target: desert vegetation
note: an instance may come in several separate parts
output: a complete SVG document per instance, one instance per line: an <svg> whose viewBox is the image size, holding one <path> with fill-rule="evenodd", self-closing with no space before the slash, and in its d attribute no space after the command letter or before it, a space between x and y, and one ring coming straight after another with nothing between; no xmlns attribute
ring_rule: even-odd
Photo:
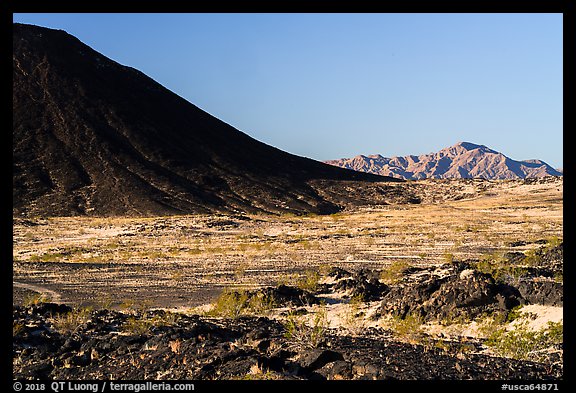
<svg viewBox="0 0 576 393"><path fill-rule="evenodd" d="M125 359L120 345L110 348L105 363L94 340L70 358L53 353L67 367L47 366L35 374L29 370L38 361L29 351L15 352L14 363L21 375L99 378L101 372L111 372L118 377L265 379L462 378L559 378L562 374L563 319L562 188L561 178L537 182L468 180L407 183L420 193L423 203L374 206L352 209L330 215L197 215L137 218L34 217L14 220L14 273L16 314L13 325L14 341L23 345L46 329L46 340L67 340L83 331L84 336L117 334L128 339L131 356ZM142 363L158 356L171 360L172 368L158 370ZM428 365L419 371L408 365L417 358ZM445 197L447 190L459 190L452 199ZM54 306L54 296L69 306ZM190 328L199 335L190 343ZM89 360L88 347L97 355ZM221 360L213 364L210 355ZM403 356L391 357L400 350Z"/></svg>

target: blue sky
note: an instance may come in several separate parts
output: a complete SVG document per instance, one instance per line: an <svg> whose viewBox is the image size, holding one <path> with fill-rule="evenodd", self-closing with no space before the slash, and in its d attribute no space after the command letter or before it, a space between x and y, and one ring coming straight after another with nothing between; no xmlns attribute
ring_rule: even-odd
<svg viewBox="0 0 576 393"><path fill-rule="evenodd" d="M257 139L292 153L320 160L349 157L361 154L380 154L387 156L429 153L463 140L483 144L517 160L539 158L556 167L562 167L563 125L563 14L143 14L69 14L14 14L14 21L65 30L99 52L122 64L137 68L169 89L206 111Z"/></svg>

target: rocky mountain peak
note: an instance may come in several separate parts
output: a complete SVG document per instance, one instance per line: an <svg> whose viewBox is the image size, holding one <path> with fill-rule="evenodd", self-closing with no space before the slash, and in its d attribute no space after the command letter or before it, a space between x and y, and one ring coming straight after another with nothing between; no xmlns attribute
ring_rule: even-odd
<svg viewBox="0 0 576 393"><path fill-rule="evenodd" d="M355 158L325 161L332 165L354 170L406 179L443 178L474 178L497 179L512 179L549 176L562 176L562 173L540 160L515 161L501 153L486 146L469 142L459 142L437 152L415 156L394 157L388 158L379 154L367 156L356 156Z"/></svg>

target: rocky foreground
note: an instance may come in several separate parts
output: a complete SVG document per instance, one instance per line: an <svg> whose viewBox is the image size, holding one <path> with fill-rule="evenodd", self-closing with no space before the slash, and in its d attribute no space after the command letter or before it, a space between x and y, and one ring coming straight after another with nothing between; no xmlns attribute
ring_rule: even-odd
<svg viewBox="0 0 576 393"><path fill-rule="evenodd" d="M14 339L14 377L36 379L245 379L255 378L272 379L530 379L548 380L561 378L561 367L475 354L450 354L439 348L432 348L393 341L385 331L369 330L360 337L327 335L320 348L292 349L283 325L269 318L247 317L216 321L196 316L179 316L178 321L169 326L154 326L145 334L118 334L118 328L127 323L131 317L123 313L103 309L91 314L90 321L70 334L54 333L46 321L46 315L69 311L64 305L45 304L39 307L17 309L14 314L18 321L26 321L26 326ZM135 317L145 319L167 317L164 311L154 311Z"/></svg>
<svg viewBox="0 0 576 393"><path fill-rule="evenodd" d="M561 268L562 244L554 247L544 247L529 256L510 254L498 262L472 261L449 263L434 268L403 268L400 280L384 280L373 271L350 272L339 268L332 269L325 280L309 290L284 285L256 290L225 293L208 313L187 315L160 310L134 310L130 311L75 309L63 304L43 303L13 307L13 372L16 379L134 379L138 380L175 379L201 380L220 379L323 379L496 380L500 379L557 380L563 377L561 328L552 325L543 333L518 330L513 334L495 324L489 337L450 337L446 335L414 334L420 327L404 324L411 320L448 324L454 321L513 320L522 306L533 304L561 307L563 303L562 284L557 278ZM326 299L340 299L357 307L351 317L357 318L359 329L332 328L323 322L323 313L331 308ZM396 325L366 324L366 320L377 321L386 319L395 321ZM404 326L404 337L393 327ZM376 305L368 316L366 304ZM540 267L528 266L536 258ZM493 349L511 349L504 354ZM522 352L520 346L533 345Z"/></svg>

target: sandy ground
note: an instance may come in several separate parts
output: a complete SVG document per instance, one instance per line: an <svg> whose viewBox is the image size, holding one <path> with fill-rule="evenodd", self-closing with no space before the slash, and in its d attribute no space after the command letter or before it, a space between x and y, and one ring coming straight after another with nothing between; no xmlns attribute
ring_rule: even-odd
<svg viewBox="0 0 576 393"><path fill-rule="evenodd" d="M118 308L140 305L171 308L199 306L213 301L224 287L250 288L296 282L310 270L324 272L334 265L353 270L364 267L381 270L400 263L416 266L427 266L514 251L521 252L537 248L540 242L553 238L563 238L563 179L535 182L468 180L410 182L421 194L423 203L410 205L389 205L358 208L329 216L259 215L242 216L206 215L136 218L100 217L15 218L13 228L13 265L16 303L23 301L22 290L31 290L70 304L106 305Z"/></svg>

